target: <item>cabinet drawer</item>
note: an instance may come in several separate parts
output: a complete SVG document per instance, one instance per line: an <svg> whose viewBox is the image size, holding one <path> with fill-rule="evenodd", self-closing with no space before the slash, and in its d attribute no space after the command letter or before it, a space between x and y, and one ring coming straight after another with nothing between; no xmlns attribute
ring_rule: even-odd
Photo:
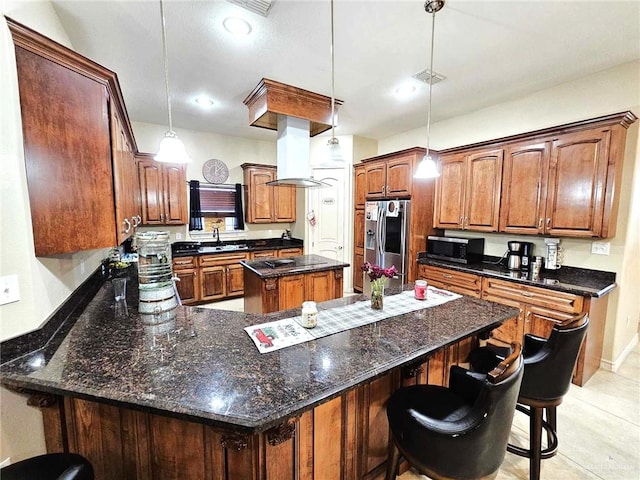
<svg viewBox="0 0 640 480"><path fill-rule="evenodd" d="M278 257L282 258L283 257L292 257L299 256L303 255L303 249L301 248L283 248L285 249L280 249L278 252Z"/></svg>
<svg viewBox="0 0 640 480"><path fill-rule="evenodd" d="M478 297L481 290L481 277L476 275L439 267L420 265L420 275L435 286L453 290L459 293Z"/></svg>
<svg viewBox="0 0 640 480"><path fill-rule="evenodd" d="M278 256L276 250L264 250L262 251L256 251L251 253L251 258L253 259L268 258L273 258Z"/></svg>
<svg viewBox="0 0 640 480"><path fill-rule="evenodd" d="M558 312L575 313L581 312L583 307L583 297L558 291L489 278L483 278L483 298L492 299L500 303L512 304L511 302L522 303L541 307Z"/></svg>
<svg viewBox="0 0 640 480"><path fill-rule="evenodd" d="M235 254L225 254L207 255L203 255L199 257L199 265L202 267L222 265L226 265L236 263L248 259L248 253L237 253Z"/></svg>
<svg viewBox="0 0 640 480"><path fill-rule="evenodd" d="M177 257L173 258L172 262L174 270L191 269L197 267L197 256L185 256L183 257Z"/></svg>

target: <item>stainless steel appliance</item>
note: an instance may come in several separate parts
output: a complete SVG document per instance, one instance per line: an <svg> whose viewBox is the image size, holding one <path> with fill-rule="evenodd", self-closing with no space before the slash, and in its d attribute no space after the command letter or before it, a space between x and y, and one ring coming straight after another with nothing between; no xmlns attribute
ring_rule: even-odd
<svg viewBox="0 0 640 480"><path fill-rule="evenodd" d="M408 232L411 204L410 200L387 200L383 201L367 201L365 207L365 261L383 268L387 268L394 265L398 271L397 277L387 280L386 286L399 286L407 282L406 276L409 263ZM369 294L371 290L371 283L366 276L364 282L364 293Z"/></svg>
<svg viewBox="0 0 640 480"><path fill-rule="evenodd" d="M533 252L534 244L531 242L522 242L521 268L526 271L530 270L531 265L533 256Z"/></svg>
<svg viewBox="0 0 640 480"><path fill-rule="evenodd" d="M561 268L560 255L561 250L559 244L561 239L555 238L546 238L545 241L546 246L545 267L546 270L555 270Z"/></svg>
<svg viewBox="0 0 640 480"><path fill-rule="evenodd" d="M484 238L467 238L427 236L427 257L442 260L465 264L482 262L484 251Z"/></svg>

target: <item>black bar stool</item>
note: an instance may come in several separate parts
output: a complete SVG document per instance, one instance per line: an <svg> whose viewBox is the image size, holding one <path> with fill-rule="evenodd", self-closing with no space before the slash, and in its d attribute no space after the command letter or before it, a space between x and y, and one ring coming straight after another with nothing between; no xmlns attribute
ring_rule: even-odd
<svg viewBox="0 0 640 480"><path fill-rule="evenodd" d="M524 374L516 408L530 417L529 450L508 443L507 451L530 459L530 480L540 480L541 460L555 456L558 448L556 409L569 389L575 364L589 324L589 318L584 312L555 325L548 339L528 334L524 337L523 355L524 359ZM474 370L482 372L503 358L504 352L488 346L479 348L470 354L470 362ZM542 450L542 432L544 428L547 438L547 446Z"/></svg>
<svg viewBox="0 0 640 480"><path fill-rule="evenodd" d="M0 479L5 480L94 480L94 473L93 468L89 461L80 455L71 453L53 453L38 456L15 463L0 469Z"/></svg>
<svg viewBox="0 0 640 480"><path fill-rule="evenodd" d="M450 367L449 388L432 385L417 385L400 388L390 397L387 407L387 414L393 439L390 443L390 453L387 465L386 480L392 480L396 478L401 455L420 472L434 479L487 479L495 477L504 459L523 370L520 344L513 344L513 353L487 374L474 373L457 366Z"/></svg>

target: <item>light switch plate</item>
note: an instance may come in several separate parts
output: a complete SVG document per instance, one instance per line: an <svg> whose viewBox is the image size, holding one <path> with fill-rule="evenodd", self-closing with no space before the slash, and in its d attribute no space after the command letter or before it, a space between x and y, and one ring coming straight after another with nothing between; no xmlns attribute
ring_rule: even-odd
<svg viewBox="0 0 640 480"><path fill-rule="evenodd" d="M610 242L592 242L592 248L591 250L592 254L607 255L611 254L610 253Z"/></svg>
<svg viewBox="0 0 640 480"><path fill-rule="evenodd" d="M0 277L0 305L16 302L20 300L20 296L18 282L18 275L10 275L6 276Z"/></svg>

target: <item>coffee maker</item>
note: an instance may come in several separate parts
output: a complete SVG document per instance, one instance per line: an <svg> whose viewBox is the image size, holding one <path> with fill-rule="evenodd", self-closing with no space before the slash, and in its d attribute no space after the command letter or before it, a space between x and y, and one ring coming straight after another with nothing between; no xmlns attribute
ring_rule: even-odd
<svg viewBox="0 0 640 480"><path fill-rule="evenodd" d="M521 255L521 266L522 270L529 271L532 261L534 244L531 242L522 242Z"/></svg>
<svg viewBox="0 0 640 480"><path fill-rule="evenodd" d="M507 266L509 270L520 270L522 263L522 254L523 242L513 241L508 241L507 262Z"/></svg>

